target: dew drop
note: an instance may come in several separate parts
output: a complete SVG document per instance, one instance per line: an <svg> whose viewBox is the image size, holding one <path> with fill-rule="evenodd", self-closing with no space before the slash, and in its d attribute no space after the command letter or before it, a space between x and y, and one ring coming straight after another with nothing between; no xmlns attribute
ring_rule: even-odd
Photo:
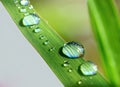
<svg viewBox="0 0 120 87"><path fill-rule="evenodd" d="M33 6L31 5L30 4L29 9L33 9Z"/></svg>
<svg viewBox="0 0 120 87"><path fill-rule="evenodd" d="M44 39L46 37L42 35L39 36L40 39Z"/></svg>
<svg viewBox="0 0 120 87"><path fill-rule="evenodd" d="M38 27L34 29L34 32L37 33L41 31L42 30Z"/></svg>
<svg viewBox="0 0 120 87"><path fill-rule="evenodd" d="M26 16L30 14L28 13L23 14Z"/></svg>
<svg viewBox="0 0 120 87"><path fill-rule="evenodd" d="M70 65L65 63L64 62L63 67L66 67Z"/></svg>
<svg viewBox="0 0 120 87"><path fill-rule="evenodd" d="M14 3L17 4L18 2L18 0L14 0Z"/></svg>
<svg viewBox="0 0 120 87"><path fill-rule="evenodd" d="M51 51L55 50L55 47L53 47L48 50Z"/></svg>
<svg viewBox="0 0 120 87"><path fill-rule="evenodd" d="M80 79L77 83L78 85L82 84L82 81Z"/></svg>
<svg viewBox="0 0 120 87"><path fill-rule="evenodd" d="M63 66L64 67L70 66L69 65L69 61L65 60Z"/></svg>
<svg viewBox="0 0 120 87"><path fill-rule="evenodd" d="M23 22L22 20L24 26L29 26L39 24L40 20L39 16L35 14L32 13L28 15L23 18Z"/></svg>
<svg viewBox="0 0 120 87"><path fill-rule="evenodd" d="M82 45L72 41L73 42L69 42L65 44L64 45L62 49L63 54L70 58L75 58L82 57L84 54L84 49Z"/></svg>
<svg viewBox="0 0 120 87"><path fill-rule="evenodd" d="M47 45L49 42L49 40L47 40L42 44Z"/></svg>
<svg viewBox="0 0 120 87"><path fill-rule="evenodd" d="M20 0L20 4L24 6L27 6L29 4L29 0Z"/></svg>
<svg viewBox="0 0 120 87"><path fill-rule="evenodd" d="M72 69L70 69L67 71L71 73L72 71Z"/></svg>
<svg viewBox="0 0 120 87"><path fill-rule="evenodd" d="M23 8L19 10L21 11L20 12L24 13L28 11L24 8Z"/></svg>
<svg viewBox="0 0 120 87"><path fill-rule="evenodd" d="M34 29L35 27L35 25L33 25L28 28Z"/></svg>
<svg viewBox="0 0 120 87"><path fill-rule="evenodd" d="M22 7L18 6L18 10L19 9Z"/></svg>
<svg viewBox="0 0 120 87"><path fill-rule="evenodd" d="M80 66L80 69L83 75L95 75L97 72L97 67L93 62L89 61L88 61L84 63Z"/></svg>

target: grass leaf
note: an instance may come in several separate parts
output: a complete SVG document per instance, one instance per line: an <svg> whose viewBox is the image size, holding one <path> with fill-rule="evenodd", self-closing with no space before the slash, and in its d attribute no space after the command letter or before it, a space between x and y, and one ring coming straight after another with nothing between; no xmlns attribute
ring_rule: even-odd
<svg viewBox="0 0 120 87"><path fill-rule="evenodd" d="M60 49L64 44L66 41L61 38L44 20L41 16L41 22L37 25L36 26L41 28L41 32L37 33L35 33L33 32L34 28L30 29L30 27L26 27L22 26L21 21L23 19L24 15L24 13L21 13L18 8L22 8L20 7L27 9L27 12L30 13L37 12L33 9L31 10L27 7L29 6L21 6L19 3L19 2L14 3L14 0L1 0L3 4L6 8L14 21L22 33L26 38L32 45L43 58L49 66L51 69L63 84L66 87L108 87L109 85L109 84L98 72L97 75L89 76L85 76L80 73L79 68L80 65L86 61L81 58L75 59L70 59L65 57L61 55L60 54ZM68 61L70 62L69 68L68 66L67 68L62 66L62 65L66 59ZM42 44L47 40L49 40L49 44L47 45ZM46 36L45 37L44 39L40 39L40 35ZM72 69L72 73L68 72L69 69ZM81 84L78 84L78 81L81 81ZM89 66L86 66L86 70L88 67ZM54 51L49 51L51 50L49 49L53 50ZM37 14L39 15L38 12ZM53 49L50 48L55 48Z"/></svg>

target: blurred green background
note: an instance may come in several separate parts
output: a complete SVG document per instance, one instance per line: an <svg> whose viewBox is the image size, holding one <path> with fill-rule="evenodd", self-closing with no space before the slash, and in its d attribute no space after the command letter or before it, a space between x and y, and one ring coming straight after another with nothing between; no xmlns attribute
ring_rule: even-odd
<svg viewBox="0 0 120 87"><path fill-rule="evenodd" d="M85 54L84 58L87 60L90 60L96 63L98 66L99 71L104 75L104 73L101 64L99 54L99 49L98 51L96 43L91 27L89 17L87 6L87 0L31 0L31 3L39 14L47 21L48 21L48 25L49 23L56 31L59 34L67 41L74 41L79 42L83 44L85 48ZM114 1L118 3L115 3L117 8L120 7L120 0L116 0ZM120 13L120 8L119 11Z"/></svg>

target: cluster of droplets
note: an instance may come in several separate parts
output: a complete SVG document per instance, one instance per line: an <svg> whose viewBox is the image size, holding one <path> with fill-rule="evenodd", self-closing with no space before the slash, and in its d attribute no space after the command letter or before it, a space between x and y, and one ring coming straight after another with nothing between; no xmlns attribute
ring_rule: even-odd
<svg viewBox="0 0 120 87"><path fill-rule="evenodd" d="M67 68L67 72L71 73L73 71L71 67L70 66L70 62L67 60L66 59L62 65L63 67Z"/></svg>
<svg viewBox="0 0 120 87"><path fill-rule="evenodd" d="M14 0L14 2L18 9L21 14L24 14L24 18L23 16L22 20L21 24L22 22L22 26L29 28L33 30L33 33L37 34L39 39L44 41L42 44L45 46L49 44L50 43L48 39L46 37L42 31L42 30L39 25L41 20L39 16L36 14L32 5L30 5L30 1L28 0ZM50 51L50 52L55 50L55 47L50 47L48 51Z"/></svg>
<svg viewBox="0 0 120 87"><path fill-rule="evenodd" d="M85 52L84 49L83 45L73 41L71 42L69 42L65 43L63 47L62 46L62 50L63 56L64 54L67 58L74 59L83 58ZM84 74L82 75L90 76L95 75L97 72L97 66L92 62L90 61L86 61L84 62L78 66L78 71L80 71L80 73ZM63 66L66 67L70 66L70 62L66 61L64 61ZM76 83L79 85L83 84L82 83L82 80L80 80ZM68 71L71 72L72 72L72 70L70 67ZM92 79L92 77L89 78Z"/></svg>
<svg viewBox="0 0 120 87"><path fill-rule="evenodd" d="M22 25L26 27L29 27L30 29L34 29L33 32L35 33L39 33L43 30L39 27L39 24L41 20L40 18L35 12L32 5L30 5L30 1L28 0L14 0L14 2L19 10L19 12L24 14L24 17L22 19ZM65 56L71 59L76 59L81 58L83 57L85 52L84 49L83 45L73 41L72 42L68 42L64 44L62 48L62 52L64 55ZM84 62L82 65L81 63L78 70L81 71L82 74L85 75L89 76L94 75L97 73L97 67L94 63L90 61L88 61ZM63 67L67 68L67 72L72 73L73 71L73 70L70 66L70 61L67 60L66 59L62 65ZM45 46L49 44L50 43L48 39L46 38L44 34L40 34L39 37L40 40L44 40L43 45L45 45ZM54 48L56 47L51 47L49 50L50 52L56 49ZM76 83L79 85L82 84L82 80L80 80Z"/></svg>

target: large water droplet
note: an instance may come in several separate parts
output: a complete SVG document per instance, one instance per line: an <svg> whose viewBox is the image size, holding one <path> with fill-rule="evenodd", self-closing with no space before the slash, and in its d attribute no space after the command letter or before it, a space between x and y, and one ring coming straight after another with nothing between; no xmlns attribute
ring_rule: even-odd
<svg viewBox="0 0 120 87"><path fill-rule="evenodd" d="M24 6L27 6L29 4L29 0L20 0L20 4Z"/></svg>
<svg viewBox="0 0 120 87"><path fill-rule="evenodd" d="M82 45L75 42L69 42L65 44L64 45L62 49L63 54L70 58L75 58L82 57L84 54L84 49Z"/></svg>
<svg viewBox="0 0 120 87"><path fill-rule="evenodd" d="M41 31L42 30L38 27L34 29L34 32L37 33Z"/></svg>
<svg viewBox="0 0 120 87"><path fill-rule="evenodd" d="M29 26L39 24L40 20L39 16L35 14L30 14L26 16L22 19L24 20L22 21L24 26Z"/></svg>
<svg viewBox="0 0 120 87"><path fill-rule="evenodd" d="M88 61L84 63L80 66L80 69L84 76L85 75L95 75L97 72L97 66L93 63L94 62Z"/></svg>

